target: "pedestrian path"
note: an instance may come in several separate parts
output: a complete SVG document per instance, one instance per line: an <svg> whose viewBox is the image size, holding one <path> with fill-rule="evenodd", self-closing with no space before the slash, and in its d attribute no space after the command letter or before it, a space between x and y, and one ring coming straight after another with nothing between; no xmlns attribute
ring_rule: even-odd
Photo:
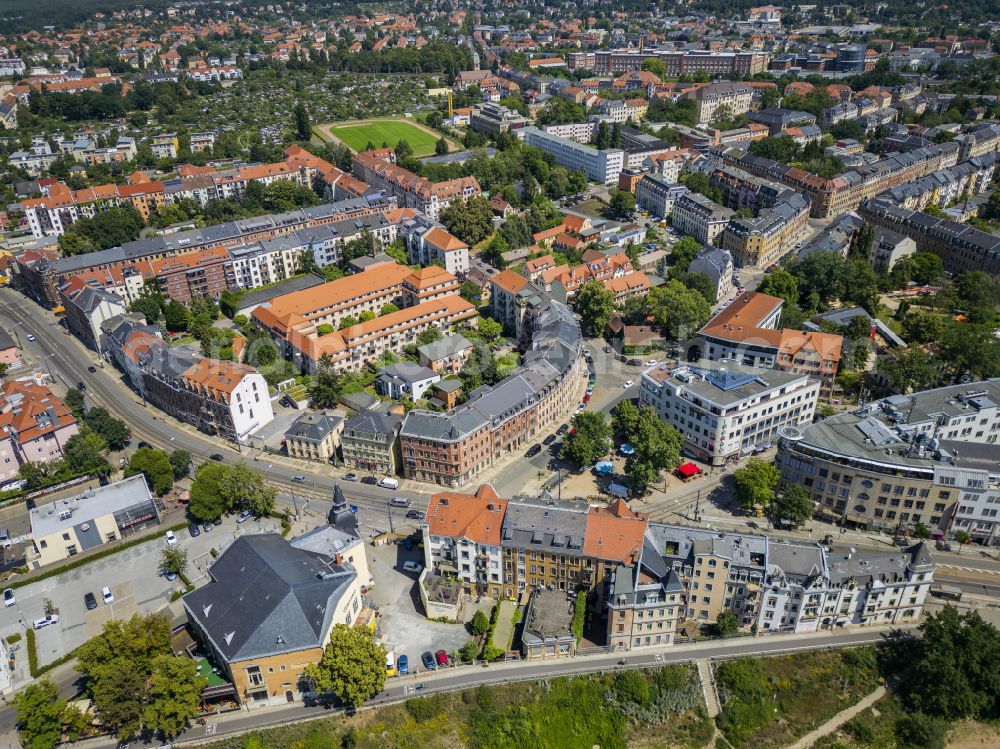
<svg viewBox="0 0 1000 749"><path fill-rule="evenodd" d="M721 712L721 708L710 661L706 659L699 659L697 662L698 673L700 678L707 711L710 717L714 719Z"/></svg>
<svg viewBox="0 0 1000 749"><path fill-rule="evenodd" d="M807 749L820 739L835 731L871 706L886 694L886 687L880 686L859 702L835 715L818 728L791 744L785 749Z"/></svg>

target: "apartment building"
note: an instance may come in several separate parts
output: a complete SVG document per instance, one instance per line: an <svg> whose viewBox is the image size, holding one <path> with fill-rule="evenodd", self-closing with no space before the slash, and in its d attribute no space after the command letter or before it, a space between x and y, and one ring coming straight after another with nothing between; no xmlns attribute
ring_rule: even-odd
<svg viewBox="0 0 1000 749"><path fill-rule="evenodd" d="M55 306L60 303L59 285L70 277L83 274L96 282L100 279L120 279L132 273L149 275L149 262L213 247L233 248L294 234L307 250L313 251L318 263L337 257L337 250L347 235L352 237L361 232L347 225L362 221L362 229L372 226L377 231L381 226L364 222L367 217L387 214L386 224L398 223L395 200L379 197L346 200L302 209L135 240L114 248L53 259L41 256L18 264L21 279L31 294L40 302ZM305 230L328 230L316 234Z"/></svg>
<svg viewBox="0 0 1000 749"><path fill-rule="evenodd" d="M728 250L704 245L698 252L686 270L690 273L701 273L707 276L712 282L715 292L714 300L709 300L716 302L726 299L734 290L733 279L734 269L733 258Z"/></svg>
<svg viewBox="0 0 1000 749"><path fill-rule="evenodd" d="M913 529L918 522L941 533L965 529L977 542L991 542L996 534L996 502L1000 485L998 435L1000 431L1000 379L956 385L905 395L892 396L804 427L783 429L779 437L777 462L784 484L799 483L810 490L819 514L864 527Z"/></svg>
<svg viewBox="0 0 1000 749"><path fill-rule="evenodd" d="M444 226L421 215L418 215L400 225L399 231L403 237L411 263L426 266L439 263L450 273L456 276L464 276L470 270L470 251L468 245L449 233Z"/></svg>
<svg viewBox="0 0 1000 749"><path fill-rule="evenodd" d="M705 359L712 361L733 360L744 366L779 370L808 376L819 381L821 398L827 399L831 397L839 363L843 339L840 335L778 328L784 300L755 292L744 292L723 309L698 332L696 340L689 349L689 359Z"/></svg>
<svg viewBox="0 0 1000 749"><path fill-rule="evenodd" d="M192 252L156 260L149 263L149 278L156 278L165 296L171 300L189 304L195 299L206 298L217 300L228 288L236 286L235 280L229 261L230 257L228 248L223 247L205 248L197 253Z"/></svg>
<svg viewBox="0 0 1000 749"><path fill-rule="evenodd" d="M427 512L421 526L424 543L424 566L435 574L453 576L460 580L467 593L489 596L499 600L502 594L504 561L501 549L501 531L508 501L500 498L490 485L484 484L473 494L445 492L432 495Z"/></svg>
<svg viewBox="0 0 1000 749"><path fill-rule="evenodd" d="M548 291L558 289L562 295L568 298L575 294L588 281L597 281L604 283L636 273L627 255L623 252L615 252L588 258L579 265L571 267L565 264L551 267L542 271L539 276L540 282ZM501 297L505 291L501 288Z"/></svg>
<svg viewBox="0 0 1000 749"><path fill-rule="evenodd" d="M647 211L654 216L663 219L669 218L673 212L674 205L679 198L687 193L687 188L683 186L654 175L644 175L636 185L635 191L637 208Z"/></svg>
<svg viewBox="0 0 1000 749"><path fill-rule="evenodd" d="M588 144L592 142L601 120L597 118L582 122L560 123L541 126L541 130L547 134L575 141L584 144Z"/></svg>
<svg viewBox="0 0 1000 749"><path fill-rule="evenodd" d="M772 206L763 210L754 218L732 218L725 227L721 235L720 245L730 252L737 266L745 268L765 268L778 260L792 249L808 228L809 202L804 194L787 189Z"/></svg>
<svg viewBox="0 0 1000 749"><path fill-rule="evenodd" d="M74 191L63 183L58 182L43 189L44 197L27 199L21 203L32 235L39 238L60 235L82 218L93 218L97 213L113 207L131 207L136 209L145 222L153 211L166 203L163 183L153 182L136 185L106 185Z"/></svg>
<svg viewBox="0 0 1000 749"><path fill-rule="evenodd" d="M371 408L363 409L345 422L341 436L341 446L345 466L378 475L394 476L399 472L400 461L399 436L400 426L403 420L403 407L397 404L379 404Z"/></svg>
<svg viewBox="0 0 1000 749"><path fill-rule="evenodd" d="M110 291L87 284L80 276L71 279L60 288L67 328L92 350L101 352L101 327L108 319L126 313L126 302L122 297Z"/></svg>
<svg viewBox="0 0 1000 749"><path fill-rule="evenodd" d="M671 217L671 226L681 233L692 237L703 244L715 244L735 212L718 204L700 193L686 192L675 200Z"/></svg>
<svg viewBox="0 0 1000 749"><path fill-rule="evenodd" d="M780 427L804 425L811 422L819 393L819 383L803 374L746 367L729 361L674 365L667 363L658 365L645 372L641 378L639 404L655 408L661 419L675 427L683 437L685 450L712 465L719 465L775 442Z"/></svg>
<svg viewBox="0 0 1000 749"><path fill-rule="evenodd" d="M557 163L572 171L581 170L587 174L588 179L604 184L615 185L624 166L624 150L615 148L599 150L591 146L572 140L554 135L533 127L524 130L527 144L552 155Z"/></svg>
<svg viewBox="0 0 1000 749"><path fill-rule="evenodd" d="M26 463L47 463L62 459L67 441L80 432L76 419L61 399L54 395L47 386L28 381L8 380L0 386L0 486L18 479L20 466Z"/></svg>
<svg viewBox="0 0 1000 749"><path fill-rule="evenodd" d="M964 160L1000 151L1000 126L996 123L980 123L975 125L968 131L957 136L956 140L960 143L960 158Z"/></svg>
<svg viewBox="0 0 1000 749"><path fill-rule="evenodd" d="M579 69L589 70L596 75L616 74L641 70L644 59L659 58L666 66L666 78L676 78L685 73L707 72L712 76L726 76L734 78L744 78L767 70L770 57L766 52L735 52L712 50L661 51L651 50L640 52L633 50L599 50L590 52L572 52L567 55L567 67L572 70Z"/></svg>
<svg viewBox="0 0 1000 749"><path fill-rule="evenodd" d="M749 111L753 94L753 90L751 86L745 83L735 83L728 80L700 87L685 97L695 100L696 106L696 113L698 124L709 124L720 114L726 112L730 118L736 117Z"/></svg>
<svg viewBox="0 0 1000 749"><path fill-rule="evenodd" d="M467 403L442 413L414 409L408 413L400 433L403 468L405 477L453 487L464 485L489 466L520 450L565 415L579 396L583 371L580 357L582 342L579 324L568 307L539 292L522 299L525 315L519 318L525 351L520 367L496 385L482 387L469 394Z"/></svg>
<svg viewBox="0 0 1000 749"><path fill-rule="evenodd" d="M132 385L144 399L162 410L208 434L213 434L232 441L244 442L247 437L270 422L274 416L266 381L254 368L244 364L203 358L187 347L171 347L164 342L157 327L138 324L127 316L120 316L104 322L102 331L106 349L117 364L128 375Z"/></svg>
<svg viewBox="0 0 1000 749"><path fill-rule="evenodd" d="M336 453L340 445L346 419L339 414L322 411L318 412L311 411L298 416L283 436L287 454L292 457L310 460L328 461L336 457Z"/></svg>
<svg viewBox="0 0 1000 749"><path fill-rule="evenodd" d="M918 251L933 252L941 257L947 273L958 274L967 270L981 270L993 275L1000 273L1000 237L956 221L902 208L880 199L863 201L857 212L867 222L912 239Z"/></svg>
<svg viewBox="0 0 1000 749"><path fill-rule="evenodd" d="M480 187L475 177L465 177L434 183L395 164L395 152L391 149L380 149L356 154L353 160L353 169L356 177L373 189L384 191L397 199L400 207L412 208L427 216L432 221L438 220L440 213L456 200L463 200L481 193Z"/></svg>

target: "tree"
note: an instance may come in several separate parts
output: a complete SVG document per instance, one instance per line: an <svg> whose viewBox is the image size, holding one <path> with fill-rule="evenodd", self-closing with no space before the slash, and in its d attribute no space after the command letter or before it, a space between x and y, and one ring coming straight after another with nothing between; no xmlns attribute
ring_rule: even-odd
<svg viewBox="0 0 1000 749"><path fill-rule="evenodd" d="M173 473L175 479L180 479L188 475L192 462L192 457L189 451L181 449L176 449L170 453L169 460Z"/></svg>
<svg viewBox="0 0 1000 749"><path fill-rule="evenodd" d="M669 261L672 267L680 269L682 271L686 271L697 254L701 250L702 246L699 242L692 237L686 236L676 242L673 246L669 257Z"/></svg>
<svg viewBox="0 0 1000 749"><path fill-rule="evenodd" d="M48 678L28 685L25 689L15 696L13 704L16 711L19 736L23 749L52 749L60 743L64 712L66 708L66 702L58 698L58 688Z"/></svg>
<svg viewBox="0 0 1000 749"><path fill-rule="evenodd" d="M808 489L799 484L794 484L785 488L783 492L774 496L768 507L768 514L772 521L777 523L785 521L798 525L812 517L815 508Z"/></svg>
<svg viewBox="0 0 1000 749"><path fill-rule="evenodd" d="M962 324L954 322L947 326L940 339L936 359L950 376L956 379L967 374L976 379L984 379L997 376L1000 372L1000 343L993 334L992 326L985 325Z"/></svg>
<svg viewBox="0 0 1000 749"><path fill-rule="evenodd" d="M786 270L779 268L772 273L764 276L757 288L758 292L785 299L786 304L793 307L797 306L799 299L798 280Z"/></svg>
<svg viewBox="0 0 1000 749"><path fill-rule="evenodd" d="M359 316L359 322L362 323L370 321L376 319L376 315L373 311L369 310L364 310Z"/></svg>
<svg viewBox="0 0 1000 749"><path fill-rule="evenodd" d="M482 610L477 610L471 622L471 632L478 637L483 636L488 631L490 623L489 618Z"/></svg>
<svg viewBox="0 0 1000 749"><path fill-rule="evenodd" d="M672 340L681 340L686 338L689 332L702 326L711 316L711 307L702 294L687 287L677 279L671 279L661 286L651 290L647 296L648 306L657 323Z"/></svg>
<svg viewBox="0 0 1000 749"><path fill-rule="evenodd" d="M328 354L324 354L321 358L317 369L315 378L309 390L310 403L314 408L323 409L336 407L339 403L343 388L343 378L333 367Z"/></svg>
<svg viewBox="0 0 1000 749"><path fill-rule="evenodd" d="M780 473L774 465L758 458L750 458L745 467L734 472L733 476L737 499L745 509L750 510L756 507L767 507L773 499L774 491L780 478Z"/></svg>
<svg viewBox="0 0 1000 749"><path fill-rule="evenodd" d="M910 266L912 270L910 279L921 285L930 284L938 281L944 271L944 267L943 260L938 255L928 252L920 252L912 257Z"/></svg>
<svg viewBox="0 0 1000 749"><path fill-rule="evenodd" d="M84 421L87 427L100 436L111 450L122 450L130 434L128 425L124 421L112 417L105 407L98 406L90 409L85 416Z"/></svg>
<svg viewBox="0 0 1000 749"><path fill-rule="evenodd" d="M792 272L797 280L799 293L803 308L807 309L817 305L828 305L831 300L843 298L847 273L847 262L839 252L819 251L808 255L794 266Z"/></svg>
<svg viewBox="0 0 1000 749"><path fill-rule="evenodd" d="M186 727L190 718L197 715L201 699L201 693L207 684L207 679L198 673L196 660L185 657L177 657L172 654L160 654L155 657L150 666L151 672L146 689L146 704L142 715L143 727L167 738L173 738Z"/></svg>
<svg viewBox="0 0 1000 749"><path fill-rule="evenodd" d="M482 317L478 320L477 329L479 333L487 343L495 343L503 334L503 325L492 318L486 317Z"/></svg>
<svg viewBox="0 0 1000 749"><path fill-rule="evenodd" d="M874 228L868 224L863 224L852 236L849 244L848 253L848 259L859 259L867 262L871 261L874 239Z"/></svg>
<svg viewBox="0 0 1000 749"><path fill-rule="evenodd" d="M498 233L506 242L510 249L519 249L531 245L532 241L532 233L525 219L518 214L514 214L507 218L500 228Z"/></svg>
<svg viewBox="0 0 1000 749"><path fill-rule="evenodd" d="M667 77L668 74L665 62L662 59L655 57L644 59L641 68L652 73L662 80Z"/></svg>
<svg viewBox="0 0 1000 749"><path fill-rule="evenodd" d="M607 288L600 281L590 280L582 285L572 300L574 309L581 317L582 328L587 336L598 336L603 331L615 309L615 301L614 292Z"/></svg>
<svg viewBox="0 0 1000 749"><path fill-rule="evenodd" d="M739 624L736 616L730 609L726 609L720 612L712 626L712 631L715 636L725 638L737 632L739 628Z"/></svg>
<svg viewBox="0 0 1000 749"><path fill-rule="evenodd" d="M175 546L168 545L163 548L161 554L160 566L162 570L179 576L184 575L188 562L188 557L186 551Z"/></svg>
<svg viewBox="0 0 1000 749"><path fill-rule="evenodd" d="M76 389L71 389L67 391L64 402L74 416L79 420L83 420L86 410L84 393Z"/></svg>
<svg viewBox="0 0 1000 749"><path fill-rule="evenodd" d="M463 200L455 200L444 210L440 214L440 220L446 227L448 231L471 246L477 244L490 235L493 230L493 211L487 199L479 194Z"/></svg>
<svg viewBox="0 0 1000 749"><path fill-rule="evenodd" d="M911 346L894 352L889 357L883 357L880 361L880 371L893 389L901 393L924 390L938 382L940 375L934 360L924 349L916 346Z"/></svg>
<svg viewBox="0 0 1000 749"><path fill-rule="evenodd" d="M187 330L191 321L191 316L187 307L183 304L175 300L171 300L166 306L163 312L166 326L169 332L183 332Z"/></svg>
<svg viewBox="0 0 1000 749"><path fill-rule="evenodd" d="M258 516L269 516L273 509L276 493L275 489L267 484L262 474L250 468L242 463L224 466L223 480L219 488L221 497L226 507L231 510L247 510Z"/></svg>
<svg viewBox="0 0 1000 749"><path fill-rule="evenodd" d="M621 435L626 439L630 441L634 438L637 433L640 413L638 408L631 399L626 399L619 402L611 412L612 420L612 427L615 434Z"/></svg>
<svg viewBox="0 0 1000 749"><path fill-rule="evenodd" d="M295 107L294 111L296 134L296 139L302 141L307 141L311 139L312 135L310 118L308 110L303 102L298 102Z"/></svg>
<svg viewBox="0 0 1000 749"><path fill-rule="evenodd" d="M381 316L387 315L399 311L398 306L392 303L387 303L381 308L380 313Z"/></svg>
<svg viewBox="0 0 1000 749"><path fill-rule="evenodd" d="M601 121L598 126L595 136L594 143L595 148L599 150L605 150L610 148L611 140L610 131L606 121Z"/></svg>
<svg viewBox="0 0 1000 749"><path fill-rule="evenodd" d="M608 453L611 447L611 430L603 413L591 411L585 411L576 415L572 421L574 429L564 440L560 455L564 460L568 460L582 467L591 465Z"/></svg>
<svg viewBox="0 0 1000 749"><path fill-rule="evenodd" d="M436 327L430 327L417 335L416 340L418 346L423 346L443 339L443 335L440 329Z"/></svg>
<svg viewBox="0 0 1000 749"><path fill-rule="evenodd" d="M939 340L942 336L947 326L947 320L943 315L925 310L914 310L909 313L903 321L902 326L903 335L910 343L927 343Z"/></svg>
<svg viewBox="0 0 1000 749"><path fill-rule="evenodd" d="M89 430L85 430L73 436L67 441L63 449L64 458L68 467L75 473L94 473L107 474L109 466L104 456L108 444L97 434Z"/></svg>
<svg viewBox="0 0 1000 749"><path fill-rule="evenodd" d="M161 497L172 488L174 480L174 470L169 457L165 451L144 447L136 450L129 461L124 473L126 477L143 474L151 491Z"/></svg>
<svg viewBox="0 0 1000 749"><path fill-rule="evenodd" d="M447 142L444 137L440 137L435 143L435 154L439 156L446 155L449 151L449 147Z"/></svg>
<svg viewBox="0 0 1000 749"><path fill-rule="evenodd" d="M620 219L626 219L630 217L635 208L636 203L634 194L621 190L614 190L611 196L609 204L609 209L612 217Z"/></svg>
<svg viewBox="0 0 1000 749"><path fill-rule="evenodd" d="M359 706L382 690L386 678L385 665L386 652L384 648L375 642L372 632L366 628L336 624L331 632L330 640L319 663L311 663L306 666L305 675L312 680L317 691L331 693L348 706Z"/></svg>
<svg viewBox="0 0 1000 749"><path fill-rule="evenodd" d="M674 427L660 419L654 408L647 406L640 410L635 432L630 439L635 450L626 460L624 471L637 487L647 487L660 479L662 472L676 467L680 462L681 435Z"/></svg>
<svg viewBox="0 0 1000 749"><path fill-rule="evenodd" d="M209 522L219 518L227 508L221 494L220 487L225 478L225 470L222 464L214 462L205 462L197 470L189 492L188 513L196 520L200 522Z"/></svg>

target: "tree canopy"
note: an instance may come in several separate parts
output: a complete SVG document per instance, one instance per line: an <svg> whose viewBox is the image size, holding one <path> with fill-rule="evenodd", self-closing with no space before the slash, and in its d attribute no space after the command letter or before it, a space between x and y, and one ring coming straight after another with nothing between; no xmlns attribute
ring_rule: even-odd
<svg viewBox="0 0 1000 749"><path fill-rule="evenodd" d="M344 705L354 706L361 705L382 690L386 676L386 650L376 643L372 632L366 628L337 624L332 629L329 642L319 663L311 663L306 666L305 675L313 681L317 691L333 693Z"/></svg>
<svg viewBox="0 0 1000 749"><path fill-rule="evenodd" d="M733 477L737 498L742 506L748 510L758 507L767 508L773 499L775 489L780 478L780 473L774 465L759 458L750 458L746 466L734 472Z"/></svg>

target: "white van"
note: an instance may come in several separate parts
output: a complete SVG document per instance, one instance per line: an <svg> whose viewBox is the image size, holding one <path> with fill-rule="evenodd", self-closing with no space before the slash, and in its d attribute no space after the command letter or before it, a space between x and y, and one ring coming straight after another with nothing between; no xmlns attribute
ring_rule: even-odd
<svg viewBox="0 0 1000 749"><path fill-rule="evenodd" d="M378 486L385 488L394 490L399 487L399 483L397 479L390 477L384 477L378 482Z"/></svg>

